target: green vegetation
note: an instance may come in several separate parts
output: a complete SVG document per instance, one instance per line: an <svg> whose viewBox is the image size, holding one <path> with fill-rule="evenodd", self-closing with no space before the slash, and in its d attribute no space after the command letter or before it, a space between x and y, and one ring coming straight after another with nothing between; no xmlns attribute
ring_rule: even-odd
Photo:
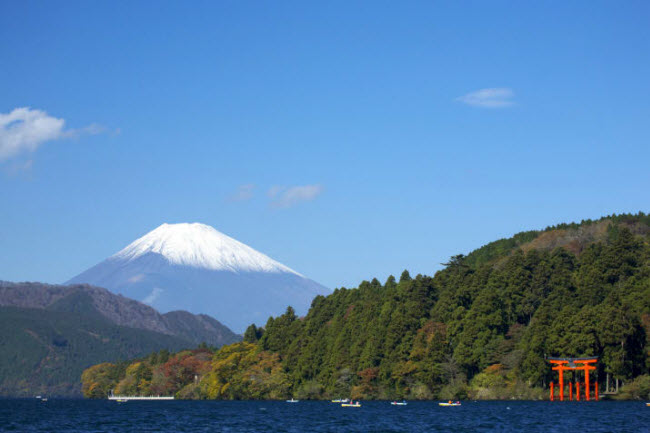
<svg viewBox="0 0 650 433"><path fill-rule="evenodd" d="M544 398L546 386L553 376L545 356L599 356L597 377L602 384L607 375L625 382L630 398L643 398L650 372L650 219L642 213L549 228L534 238L529 231L490 249L479 261L479 255L455 256L433 277L402 273L398 281L391 275L383 285L376 279L362 282L357 289L339 288L327 297L316 296L306 317L298 318L290 307L280 317L270 318L263 328L249 327L242 342L213 351L183 352L165 360L144 357L125 368L119 365L99 366L84 372L84 394L92 398L111 388L151 394L161 389L185 398L253 399L350 397L367 399L492 398ZM93 384L103 390L98 394L91 391ZM178 370L166 365L170 363L183 366ZM161 387L153 389L154 377Z"/></svg>
<svg viewBox="0 0 650 433"><path fill-rule="evenodd" d="M162 315L150 307L133 300L110 293L106 289L85 285L51 285L40 283L15 283L0 281L0 373L0 396L32 396L38 394L76 397L81 395L80 373L89 366L101 362L129 359L164 348L172 350L195 346L203 341L220 346L238 341L242 338L211 317L176 310Z"/></svg>
<svg viewBox="0 0 650 433"><path fill-rule="evenodd" d="M650 375L641 375L636 378L632 381L622 387L620 395L618 397L619 399L630 400L650 400Z"/></svg>
<svg viewBox="0 0 650 433"><path fill-rule="evenodd" d="M525 251L531 249L549 251L557 247L563 247L575 253L580 253L584 247L594 242L605 241L613 234L609 231L615 231L626 228L635 234L646 235L650 232L650 216L641 212L634 215L626 214L606 216L597 220L584 220L579 223L561 224L548 227L543 230L536 230L523 232L516 234L510 238L497 240L473 251L464 260L464 264L476 268L484 264L493 263L509 255L520 248Z"/></svg>
<svg viewBox="0 0 650 433"><path fill-rule="evenodd" d="M78 396L81 392L79 378L84 369L94 364L108 360L130 359L163 348L178 350L191 344L183 339L155 332L115 325L102 318L74 312L12 307L0 307L0 396L31 397L37 394L68 396ZM81 295L78 300L85 301Z"/></svg>

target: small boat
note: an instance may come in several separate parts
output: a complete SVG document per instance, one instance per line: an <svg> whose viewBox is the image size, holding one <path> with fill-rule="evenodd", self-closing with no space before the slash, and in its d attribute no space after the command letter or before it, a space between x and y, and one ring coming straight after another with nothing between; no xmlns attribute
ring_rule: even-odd
<svg viewBox="0 0 650 433"><path fill-rule="evenodd" d="M49 400L46 398L41 398L42 403L43 402L47 402Z"/></svg>
<svg viewBox="0 0 650 433"><path fill-rule="evenodd" d="M347 403L351 400L347 398L343 399L336 399L330 401L333 403Z"/></svg>
<svg viewBox="0 0 650 433"><path fill-rule="evenodd" d="M287 403L297 403L300 401L298 400L294 400L292 397L290 400L286 400Z"/></svg>
<svg viewBox="0 0 650 433"><path fill-rule="evenodd" d="M342 403L341 406L344 407L361 407L361 403L358 401L351 401L347 403Z"/></svg>
<svg viewBox="0 0 650 433"><path fill-rule="evenodd" d="M127 399L120 398L116 399L117 403L124 403L128 402L128 399Z"/></svg>
<svg viewBox="0 0 650 433"><path fill-rule="evenodd" d="M37 395L36 397L35 395L35 398L40 400L41 398L42 400L42 396L41 395Z"/></svg>
<svg viewBox="0 0 650 433"><path fill-rule="evenodd" d="M404 401L398 402L400 401L393 401L392 400L391 405L400 406L406 406L407 404L407 402L403 400Z"/></svg>
<svg viewBox="0 0 650 433"><path fill-rule="evenodd" d="M452 402L453 401L449 401L447 402L438 402L439 406L445 406L443 407L452 406L461 406L461 405L460 401Z"/></svg>
<svg viewBox="0 0 650 433"><path fill-rule="evenodd" d="M645 403L647 404L645 405L650 407L650 403Z"/></svg>

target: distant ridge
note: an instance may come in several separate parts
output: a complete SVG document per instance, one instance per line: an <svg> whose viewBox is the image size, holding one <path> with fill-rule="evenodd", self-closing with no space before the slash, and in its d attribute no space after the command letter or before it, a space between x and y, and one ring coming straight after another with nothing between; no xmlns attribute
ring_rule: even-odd
<svg viewBox="0 0 650 433"><path fill-rule="evenodd" d="M299 314L305 314L315 296L331 293L329 289L307 278L290 268L205 224L195 223L163 224L132 243L107 259L69 280L68 284L86 283L107 288L112 291L148 304L162 312L167 312L182 309L197 314L207 314L216 318L237 332L242 332L251 323L264 324L269 316L281 314L288 306L292 306Z"/></svg>
<svg viewBox="0 0 650 433"><path fill-rule="evenodd" d="M103 288L86 285L54 285L39 283L16 283L0 281L0 306L6 306L85 314L91 316L98 316L116 325L156 332L181 338L187 341L189 345L203 343L218 346L239 341L240 337L218 321L205 315L197 316L184 311L178 311L161 314L150 306L122 296L114 294Z"/></svg>

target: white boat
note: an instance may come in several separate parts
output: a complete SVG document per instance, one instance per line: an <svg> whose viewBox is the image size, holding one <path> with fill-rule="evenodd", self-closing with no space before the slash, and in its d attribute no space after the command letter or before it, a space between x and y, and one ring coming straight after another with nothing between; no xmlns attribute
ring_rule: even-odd
<svg viewBox="0 0 650 433"><path fill-rule="evenodd" d="M298 403L299 401L300 400L296 400L292 398L293 399L287 400L285 401L288 403Z"/></svg>
<svg viewBox="0 0 650 433"><path fill-rule="evenodd" d="M343 399L336 399L330 401L333 403L347 403L351 400L347 398Z"/></svg>
<svg viewBox="0 0 650 433"><path fill-rule="evenodd" d="M116 401L122 403L129 401L150 401L148 400L157 401L164 401L173 400L176 398L173 396L128 396L114 395L112 391L111 391L107 399L111 401Z"/></svg>
<svg viewBox="0 0 650 433"><path fill-rule="evenodd" d="M455 402L450 401L448 402L438 402L439 406L445 406L443 407L452 406L461 406L460 400Z"/></svg>
<svg viewBox="0 0 650 433"><path fill-rule="evenodd" d="M400 401L402 402L397 401L393 401L392 400L391 405L402 406L406 406L407 404L407 402L405 401Z"/></svg>
<svg viewBox="0 0 650 433"><path fill-rule="evenodd" d="M361 407L361 403L358 401L351 401L347 403L342 403L341 406L344 407Z"/></svg>

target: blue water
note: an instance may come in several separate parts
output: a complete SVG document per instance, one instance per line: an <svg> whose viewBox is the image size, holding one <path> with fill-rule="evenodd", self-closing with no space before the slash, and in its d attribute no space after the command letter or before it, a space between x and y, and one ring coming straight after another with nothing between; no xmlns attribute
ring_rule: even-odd
<svg viewBox="0 0 650 433"><path fill-rule="evenodd" d="M302 402L295 404L280 402L234 402L212 401L130 402L122 404L105 401L67 400L51 400L44 402L33 400L0 400L0 431L35 432L286 432L565 432L578 433L625 432L643 433L650 432L650 407L646 407L644 402L583 402L579 403L539 402L464 402L461 407L439 407L436 402L413 402L404 407L392 406L387 402L364 402L362 408L343 408L336 404L325 402Z"/></svg>

